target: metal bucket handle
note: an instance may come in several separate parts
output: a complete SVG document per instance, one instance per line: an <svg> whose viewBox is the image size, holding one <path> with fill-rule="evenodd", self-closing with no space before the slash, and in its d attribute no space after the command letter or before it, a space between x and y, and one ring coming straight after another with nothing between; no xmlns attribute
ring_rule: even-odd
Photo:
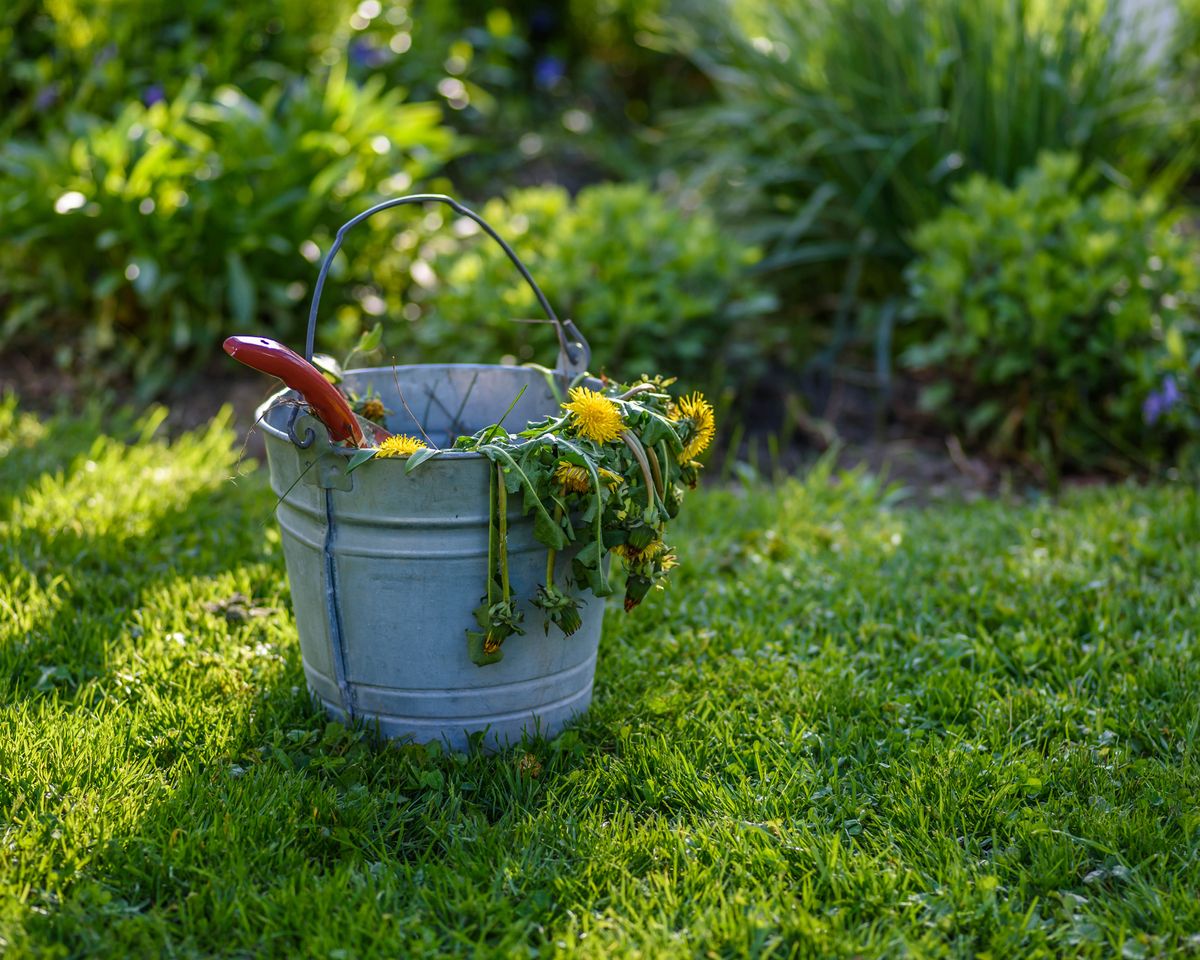
<svg viewBox="0 0 1200 960"><path fill-rule="evenodd" d="M446 204L462 215L477 223L491 238L497 242L533 291L542 309L555 326L560 348L558 363L558 369L569 378L585 372L590 362L590 346L571 320L560 321L544 294L514 251L482 217L445 194L414 194L386 200L353 217L338 229L334 242L323 260L316 283L309 313L305 353L305 359L311 361L313 357L318 310L325 281L333 260L342 245L346 233L353 227L377 213L396 206L413 203L438 202Z"/></svg>

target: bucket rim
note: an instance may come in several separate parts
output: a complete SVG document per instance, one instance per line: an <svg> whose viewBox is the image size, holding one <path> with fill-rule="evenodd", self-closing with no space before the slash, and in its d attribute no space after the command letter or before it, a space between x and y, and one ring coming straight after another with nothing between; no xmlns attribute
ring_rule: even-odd
<svg viewBox="0 0 1200 960"><path fill-rule="evenodd" d="M505 364L457 363L439 364L408 364L353 368L344 372L345 376L360 374L401 372L406 370L437 369L473 371L495 370L541 372L532 368ZM255 411L255 423L265 434L290 446L295 446L286 431L270 423L266 418L270 410L279 400L287 398L298 398L297 391L284 387L269 396ZM440 448L437 460L484 460L489 459L481 452ZM343 447L330 445L327 452L349 459L363 448ZM395 459L396 465L404 465L408 458L383 458L385 462Z"/></svg>

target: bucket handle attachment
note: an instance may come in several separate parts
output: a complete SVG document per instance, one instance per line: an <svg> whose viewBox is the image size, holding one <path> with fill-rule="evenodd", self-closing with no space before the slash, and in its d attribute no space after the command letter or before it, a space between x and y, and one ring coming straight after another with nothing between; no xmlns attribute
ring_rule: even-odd
<svg viewBox="0 0 1200 960"><path fill-rule="evenodd" d="M590 362L590 347L571 319L561 322L542 291L509 244L479 215L448 196L439 194L413 194L390 199L379 203L349 220L338 229L334 241L322 263L315 286L309 314L304 358L309 361L313 358L318 310L325 282L333 260L342 245L345 236L350 229L378 212L405 204L432 202L444 203L480 226L502 249L534 293L542 309L554 325L559 343L558 370L569 378L585 372Z"/></svg>

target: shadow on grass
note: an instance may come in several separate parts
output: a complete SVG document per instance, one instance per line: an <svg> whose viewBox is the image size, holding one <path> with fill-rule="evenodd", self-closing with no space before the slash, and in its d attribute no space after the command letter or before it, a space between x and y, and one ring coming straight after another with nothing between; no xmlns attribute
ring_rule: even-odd
<svg viewBox="0 0 1200 960"><path fill-rule="evenodd" d="M60 415L44 423L15 411L11 401L0 401L0 439L11 447L0 463L5 495L0 500L0 608L8 615L0 625L0 670L11 697L67 692L105 674L112 652L143 629L137 616L150 592L166 589L179 577L215 577L248 563L277 562L266 542L272 500L258 477L234 485L226 474L231 458L222 419L171 448L151 439L166 413L158 409L138 419L123 411L107 415L98 406L77 420Z"/></svg>
<svg viewBox="0 0 1200 960"><path fill-rule="evenodd" d="M135 650L146 629L140 622L140 613L151 594L169 591L173 583L186 578L214 578L245 565L250 558L243 556L232 559L213 549L213 514L224 508L240 514L243 508L229 491L202 491L170 511L145 520L152 529L140 536L94 536L87 532L61 528L51 531L20 529L0 546L0 574L14 587L23 586L26 614L33 613L0 650L0 670L8 681L8 696L38 696L62 688L64 692L104 676L112 665L113 652L130 639ZM203 615L203 610L184 610L176 629L186 629L187 616ZM250 515L243 521L258 525Z"/></svg>
<svg viewBox="0 0 1200 960"><path fill-rule="evenodd" d="M558 826L555 798L589 754L601 750L610 732L598 729L568 735L560 748L538 741L499 754L446 755L436 748L382 743L361 727L352 730L327 720L307 699L293 646L287 663L215 708L210 728L184 749L160 750L154 761L167 786L150 798L135 821L113 834L47 912L29 916L26 931L31 944L64 943L73 954L133 952L171 941L186 955L332 955L405 955L400 946L421 942L427 928L442 956L457 942L500 946L518 942L553 915L556 877L576 859Z"/></svg>
<svg viewBox="0 0 1200 960"><path fill-rule="evenodd" d="M0 573L26 616L20 627L0 627L0 675L6 676L5 709L29 732L24 742L4 749L20 772L0 794L5 810L18 794L39 798L45 809L12 828L38 856L28 867L31 909L19 914L18 944L65 944L72 954L147 955L172 942L186 953L372 954L378 930L407 924L413 937L432 923L443 946L456 938L503 945L525 936L553 909L554 875L572 859L556 829L529 835L526 824L557 824L556 799L588 756L607 750L612 729L589 720L552 745L540 740L499 754L446 755L436 748L381 743L367 730L330 723L308 698L270 509L273 501L261 474L236 487L214 477L156 476L160 460L113 473L113 484L158 483L160 497L130 500L131 522L88 500L105 493L120 507L124 493L95 480L83 440L91 431L65 429L58 449L28 453L4 516L29 521L0 528ZM240 583L280 611L274 616L233 624L197 607ZM54 501L38 504L43 477L60 474L62 518ZM49 740L53 757L23 765L21 750L43 750ZM96 813L78 812L84 799ZM82 518L66 516L76 503Z"/></svg>

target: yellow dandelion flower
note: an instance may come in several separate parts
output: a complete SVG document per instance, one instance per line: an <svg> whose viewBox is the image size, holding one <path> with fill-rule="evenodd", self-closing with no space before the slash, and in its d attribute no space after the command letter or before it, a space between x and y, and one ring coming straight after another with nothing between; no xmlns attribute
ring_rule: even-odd
<svg viewBox="0 0 1200 960"><path fill-rule="evenodd" d="M361 410L362 416L367 419L377 421L382 419L386 412L385 408L381 400L377 398L371 398L364 403Z"/></svg>
<svg viewBox="0 0 1200 960"><path fill-rule="evenodd" d="M591 491L590 474L586 469L563 460L559 462L554 474L554 480L562 487L564 491L585 494ZM603 468L598 468L598 473L602 481L611 489L623 483L624 479L618 474Z"/></svg>
<svg viewBox="0 0 1200 960"><path fill-rule="evenodd" d="M602 481L611 489L613 489L625 483L625 478L615 472L602 468L598 468L598 473Z"/></svg>
<svg viewBox="0 0 1200 960"><path fill-rule="evenodd" d="M665 546L661 540L654 540L641 550L634 548L627 543L617 544L612 547L611 551L624 559L628 564L632 565L653 559L663 552Z"/></svg>
<svg viewBox="0 0 1200 960"><path fill-rule="evenodd" d="M597 443L606 443L618 439L624 427L619 409L613 401L597 392L584 387L577 387L570 390L571 402L561 406L573 414L573 421L580 435Z"/></svg>
<svg viewBox="0 0 1200 960"><path fill-rule="evenodd" d="M680 418L690 420L692 424L692 435L685 445L679 461L685 463L693 460L709 446L715 435L715 419L713 409L700 393L695 393L688 397L681 398L678 403Z"/></svg>
<svg viewBox="0 0 1200 960"><path fill-rule="evenodd" d="M562 487L565 492L586 493L590 490L590 478L587 471L582 467L570 463L566 461L560 461L554 474L554 480Z"/></svg>
<svg viewBox="0 0 1200 960"><path fill-rule="evenodd" d="M678 559L676 555L672 553L663 556L661 563L661 569L665 572L675 568L678 564Z"/></svg>
<svg viewBox="0 0 1200 960"><path fill-rule="evenodd" d="M418 450L426 447L426 443L421 440L402 434L389 437L380 444L376 453L376 457L388 458L397 457L408 457Z"/></svg>

